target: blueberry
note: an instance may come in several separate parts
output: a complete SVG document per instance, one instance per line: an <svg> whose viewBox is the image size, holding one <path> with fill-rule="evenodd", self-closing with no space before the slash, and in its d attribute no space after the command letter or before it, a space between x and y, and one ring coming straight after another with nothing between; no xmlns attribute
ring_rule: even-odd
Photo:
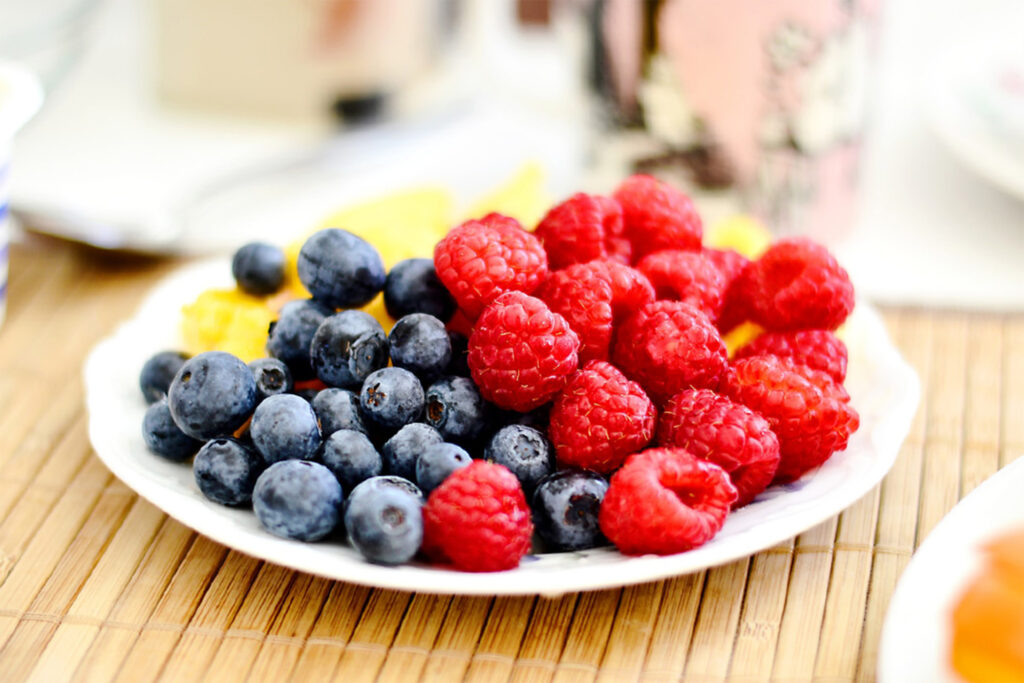
<svg viewBox="0 0 1024 683"><path fill-rule="evenodd" d="M312 400L311 404L319 420L322 434L325 439L340 429L347 429L367 433L367 429L362 420L359 407L359 399L353 392L338 388L327 388L318 392Z"/></svg>
<svg viewBox="0 0 1024 683"><path fill-rule="evenodd" d="M308 299L287 302L282 308L278 320L271 323L266 348L270 355L283 361L289 368L295 381L300 381L312 378L314 374L310 359L310 345L315 334L320 325L334 311Z"/></svg>
<svg viewBox="0 0 1024 683"><path fill-rule="evenodd" d="M320 393L321 389L314 387L305 387L293 390L293 394L310 403L314 400L316 396Z"/></svg>
<svg viewBox="0 0 1024 683"><path fill-rule="evenodd" d="M435 428L423 423L412 423L403 427L383 444L382 451L385 471L411 480L415 479L416 462L422 452L429 446L443 442L444 438Z"/></svg>
<svg viewBox="0 0 1024 683"><path fill-rule="evenodd" d="M291 374L286 364L281 360L274 358L262 358L249 362L249 367L253 374L257 387L257 400L261 401L270 396L293 392L293 382Z"/></svg>
<svg viewBox="0 0 1024 683"><path fill-rule="evenodd" d="M184 363L171 383L168 393L168 403L174 420L181 430L193 438L206 440L220 436L228 436L244 424L253 412L257 402L257 389L255 380L247 365L234 356L225 352L212 351L199 354Z"/></svg>
<svg viewBox="0 0 1024 683"><path fill-rule="evenodd" d="M420 503L425 502L425 497L420 489L411 480L395 475L378 475L365 480L358 485L357 489L364 492L375 491L385 488L396 487L413 496L419 499ZM350 502L351 496L346 501L346 506ZM351 494L355 495L355 488Z"/></svg>
<svg viewBox="0 0 1024 683"><path fill-rule="evenodd" d="M436 428L446 440L464 444L472 443L488 425L488 407L472 380L464 377L446 377L432 384L425 394L425 415L427 423Z"/></svg>
<svg viewBox="0 0 1024 683"><path fill-rule="evenodd" d="M238 506L248 504L251 500L256 480L265 467L263 460L255 450L234 439L223 438L209 441L200 449L193 463L193 474L200 491L210 500L228 506Z"/></svg>
<svg viewBox="0 0 1024 683"><path fill-rule="evenodd" d="M451 359L452 350L449 335L443 323L435 317L422 313L414 313L403 317L397 321L388 338L392 363L396 366L409 370L424 381L433 381L444 373Z"/></svg>
<svg viewBox="0 0 1024 683"><path fill-rule="evenodd" d="M264 529L277 536L305 541L317 541L328 535L338 525L343 498L341 486L329 469L318 463L302 460L285 460L271 465L258 478L252 495L253 509L257 518Z"/></svg>
<svg viewBox="0 0 1024 683"><path fill-rule="evenodd" d="M202 442L187 435L176 425L173 419L166 399L162 399L149 406L144 416L142 432L144 440L149 450L155 454L175 462L184 462L194 455L202 445Z"/></svg>
<svg viewBox="0 0 1024 683"><path fill-rule="evenodd" d="M349 310L328 317L320 325L311 341L310 356L313 369L319 379L329 386L342 387L358 387L373 372L388 365L388 341L384 329L376 319L363 311Z"/></svg>
<svg viewBox="0 0 1024 683"><path fill-rule="evenodd" d="M329 228L315 233L302 245L297 261L298 278L316 300L331 308L357 308L366 304L383 289L386 275L380 256L374 247L361 238L344 230Z"/></svg>
<svg viewBox="0 0 1024 683"><path fill-rule="evenodd" d="M240 289L247 293L257 296L264 296L275 293L283 286L285 278L286 257L282 249L276 246L260 242L252 242L241 247L235 252L232 262L232 273Z"/></svg>
<svg viewBox="0 0 1024 683"><path fill-rule="evenodd" d="M350 491L359 483L371 477L380 475L382 471L382 458L366 434L354 430L342 429L334 432L324 443L320 458L323 463L337 478L345 491Z"/></svg>
<svg viewBox="0 0 1024 683"><path fill-rule="evenodd" d="M484 459L503 465L509 469L520 481L527 496L531 493L539 481L553 471L553 449L543 433L531 427L517 424L512 424L499 429L493 436L484 451Z"/></svg>
<svg viewBox="0 0 1024 683"><path fill-rule="evenodd" d="M384 299L386 310L391 317L397 319L412 313L425 313L445 321L449 320L456 308L454 299L438 278L432 258L415 258L401 261L393 266L387 276L384 288Z"/></svg>
<svg viewBox="0 0 1024 683"><path fill-rule="evenodd" d="M537 532L551 550L560 551L580 550L604 545L606 541L601 533L598 521L599 510L609 486L607 481L597 473L581 470L562 470L540 480L532 497L533 518Z"/></svg>
<svg viewBox="0 0 1024 683"><path fill-rule="evenodd" d="M250 427L250 431L254 445L267 463L272 463L289 459L312 459L316 454L321 444L322 439L315 412L309 403L300 397L292 394L270 396L256 407Z"/></svg>
<svg viewBox="0 0 1024 683"><path fill-rule="evenodd" d="M395 430L418 419L423 414L424 394L420 381L409 371L394 367L387 367L372 373L363 384L360 395L360 406L365 417L378 426Z"/></svg>
<svg viewBox="0 0 1024 683"><path fill-rule="evenodd" d="M531 427L540 431L546 433L549 425L551 404L548 403L526 413L522 413L515 411L501 411L501 414L495 419L495 423L500 426L515 424Z"/></svg>
<svg viewBox="0 0 1024 683"><path fill-rule="evenodd" d="M453 332L449 332L449 336L452 350L451 359L445 373L447 375L466 377L470 377L471 373L468 366L468 338L460 333Z"/></svg>
<svg viewBox="0 0 1024 683"><path fill-rule="evenodd" d="M147 403L151 404L165 397L174 378L180 368L190 357L186 354L175 351L164 351L156 354L147 360L140 373L140 388Z"/></svg>
<svg viewBox="0 0 1024 683"><path fill-rule="evenodd" d="M416 461L416 481L421 490L427 495L440 484L453 472L469 465L472 460L468 453L458 445L446 442L429 446Z"/></svg>
<svg viewBox="0 0 1024 683"><path fill-rule="evenodd" d="M368 481L355 488L350 495L344 512L344 523L349 540L355 549L371 562L388 565L402 564L410 560L419 550L423 537L422 498L396 486L372 486L364 488Z"/></svg>

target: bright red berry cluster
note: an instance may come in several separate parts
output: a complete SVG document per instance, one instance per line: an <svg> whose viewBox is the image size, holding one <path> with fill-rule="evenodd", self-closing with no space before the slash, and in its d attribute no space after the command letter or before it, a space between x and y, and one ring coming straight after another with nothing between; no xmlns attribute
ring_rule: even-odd
<svg viewBox="0 0 1024 683"><path fill-rule="evenodd" d="M627 178L610 197L578 193L552 208L530 234L512 220L495 214L456 227L435 249L437 274L460 306L448 327L469 337L468 366L482 395L501 409L526 412L551 404L547 430L559 468L583 468L612 477L599 513L601 532L626 554L683 552L709 541L722 526L730 510L751 503L768 485L801 477L844 448L860 423L843 385L848 351L835 332L853 309L853 289L846 272L825 248L806 239L782 239L752 260L734 251L702 247L703 226L690 198L672 187L646 175ZM431 496L425 510L425 549L465 570L513 568L529 546L529 512L515 478L476 464L452 474ZM729 359L722 334L748 320L766 330Z"/></svg>

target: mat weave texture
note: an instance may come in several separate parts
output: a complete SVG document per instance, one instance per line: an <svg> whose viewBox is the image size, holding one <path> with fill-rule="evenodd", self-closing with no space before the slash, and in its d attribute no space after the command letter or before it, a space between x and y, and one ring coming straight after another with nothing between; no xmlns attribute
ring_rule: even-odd
<svg viewBox="0 0 1024 683"><path fill-rule="evenodd" d="M689 576L628 588L547 598L465 598L382 591L316 578L234 553L171 520L117 481L89 449L80 367L89 348L133 312L148 288L180 264L103 258L48 240L13 249L8 318L0 330L0 681L67 681L435 681L873 681L880 630L891 593L914 549L957 500L1024 449L1024 317L923 310L884 309L890 334L923 380L922 404L895 466L884 482L846 512L786 543L727 566Z"/></svg>

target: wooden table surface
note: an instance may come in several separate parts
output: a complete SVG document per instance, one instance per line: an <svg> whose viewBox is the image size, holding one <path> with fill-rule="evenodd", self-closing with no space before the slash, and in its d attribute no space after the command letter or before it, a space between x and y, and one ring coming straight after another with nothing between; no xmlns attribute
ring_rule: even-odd
<svg viewBox="0 0 1024 683"><path fill-rule="evenodd" d="M750 558L698 574L628 588L547 598L464 598L375 590L286 570L228 550L173 521L115 479L90 450L80 368L90 347L133 313L145 291L179 263L120 259L36 238L12 251L8 317L0 331L0 681L296 680L649 681L873 681L881 626L894 585L915 548L958 499L1024 449L1024 315L968 314L937 310L885 309L890 334L923 380L922 403L894 468L881 485L845 512L796 538Z"/></svg>

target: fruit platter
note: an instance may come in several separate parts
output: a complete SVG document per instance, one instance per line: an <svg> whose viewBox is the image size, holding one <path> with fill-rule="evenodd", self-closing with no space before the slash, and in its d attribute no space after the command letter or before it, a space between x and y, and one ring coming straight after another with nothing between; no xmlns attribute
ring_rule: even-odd
<svg viewBox="0 0 1024 683"><path fill-rule="evenodd" d="M839 513L873 488L892 466L918 402L918 379L890 343L878 313L856 298L847 273L824 247L802 238L768 239L743 250L711 245L690 198L649 176L633 176L607 196L578 193L553 206L533 227L496 211L462 221L432 239L432 252L417 258L382 258L394 237L359 235L339 223L317 230L293 249L262 243L242 244L232 258L188 266L154 289L136 315L95 348L85 367L90 438L99 457L125 484L184 524L238 551L307 572L377 587L459 594L555 594L645 582L721 565L780 543Z"/></svg>

